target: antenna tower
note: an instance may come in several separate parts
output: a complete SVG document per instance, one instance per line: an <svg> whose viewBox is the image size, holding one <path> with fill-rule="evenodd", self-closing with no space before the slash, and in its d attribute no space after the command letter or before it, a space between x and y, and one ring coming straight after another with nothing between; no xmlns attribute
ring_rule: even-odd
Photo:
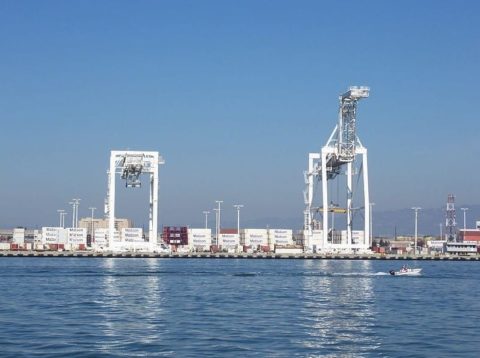
<svg viewBox="0 0 480 358"><path fill-rule="evenodd" d="M456 242L457 237L456 220L455 201L455 197L452 193L448 195L446 210L446 237L447 241L452 242Z"/></svg>

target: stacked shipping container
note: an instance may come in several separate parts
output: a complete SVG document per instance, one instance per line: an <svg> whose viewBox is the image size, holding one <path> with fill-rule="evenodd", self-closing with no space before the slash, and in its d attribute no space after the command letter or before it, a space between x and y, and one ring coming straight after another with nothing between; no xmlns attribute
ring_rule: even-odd
<svg viewBox="0 0 480 358"><path fill-rule="evenodd" d="M163 233L162 235L163 241L171 246L173 251L178 251L179 248L184 249L184 247L188 247L188 227L181 227L165 226L163 229Z"/></svg>
<svg viewBox="0 0 480 358"><path fill-rule="evenodd" d="M188 245L190 251L209 251L212 243L211 229L197 229L193 228L188 230Z"/></svg>

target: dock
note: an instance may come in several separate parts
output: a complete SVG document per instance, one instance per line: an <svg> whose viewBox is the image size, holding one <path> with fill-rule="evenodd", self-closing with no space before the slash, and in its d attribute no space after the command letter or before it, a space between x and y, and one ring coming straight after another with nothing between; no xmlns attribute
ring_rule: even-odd
<svg viewBox="0 0 480 358"><path fill-rule="evenodd" d="M296 259L319 260L423 260L446 261L480 261L480 255L463 256L443 255L398 255L376 254L317 254L309 253L295 254L257 253L210 253L206 252L192 253L159 253L137 252L102 252L80 251L67 252L47 251L0 251L0 258L16 257L59 258L151 258L166 259L170 258L175 259Z"/></svg>

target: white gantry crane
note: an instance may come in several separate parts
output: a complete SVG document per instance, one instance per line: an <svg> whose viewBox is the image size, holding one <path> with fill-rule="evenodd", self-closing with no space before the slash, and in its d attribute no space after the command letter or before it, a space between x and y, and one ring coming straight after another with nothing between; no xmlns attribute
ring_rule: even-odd
<svg viewBox="0 0 480 358"><path fill-rule="evenodd" d="M110 168L108 174L108 184L107 197L105 211L109 221L108 233L108 248L115 249L114 243L115 223L115 191L116 175L120 174L122 179L124 179L126 187L134 188L141 187L140 174L150 174L150 190L149 213L149 248L152 252L156 246L157 234L158 206L158 168L160 164L165 164L163 159L156 151L111 151L110 162Z"/></svg>
<svg viewBox="0 0 480 358"><path fill-rule="evenodd" d="M338 122L328 140L319 153L309 153L308 171L305 172L306 189L304 195L306 208L304 212L304 236L305 246L311 249L315 248L325 251L367 251L371 245L369 231L370 210L368 182L367 150L360 141L356 133L356 114L358 101L369 96L369 87L350 87L348 91L339 97L339 109ZM362 206L355 207L354 205L357 188L353 186L355 176L358 182L361 178L363 171L363 201ZM322 200L320 206L314 206L314 196L316 185L321 182ZM347 221L339 224L345 229L335 231L334 220L336 214L343 214ZM353 231L354 218L363 215L363 230ZM337 181L337 203L333 201L334 194L332 188L329 189L329 184ZM339 200L345 201L344 206L339 204ZM347 175L346 179L340 180L343 174ZM338 198L340 190L342 191L342 199ZM361 162L356 158L361 155Z"/></svg>

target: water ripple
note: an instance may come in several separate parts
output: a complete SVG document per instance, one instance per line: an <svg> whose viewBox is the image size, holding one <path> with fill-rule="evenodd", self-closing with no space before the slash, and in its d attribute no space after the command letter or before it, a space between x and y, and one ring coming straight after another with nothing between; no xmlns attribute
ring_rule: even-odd
<svg viewBox="0 0 480 358"><path fill-rule="evenodd" d="M473 356L480 351L478 321L480 314L479 266L473 263L457 262L423 262L424 274L420 277L393 277L387 273L392 263L371 261L314 261L228 260L86 259L55 258L38 260L27 258L0 259L0 321L0 344L2 357L120 357L178 357L237 357L241 356L274 357L358 357Z"/></svg>

